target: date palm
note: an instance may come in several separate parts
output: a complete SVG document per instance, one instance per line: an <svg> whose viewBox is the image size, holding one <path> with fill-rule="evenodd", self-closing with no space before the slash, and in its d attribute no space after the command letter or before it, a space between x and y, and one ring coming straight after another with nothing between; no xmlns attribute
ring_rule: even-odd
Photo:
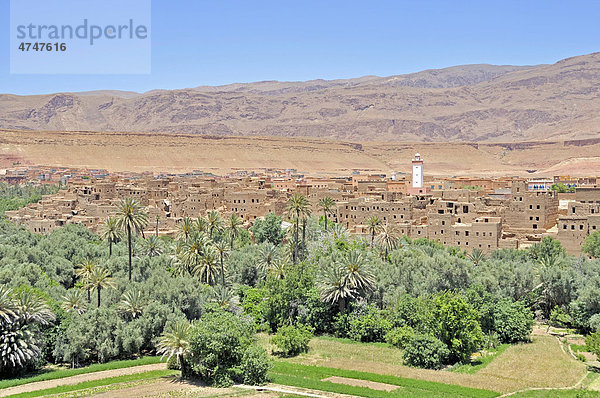
<svg viewBox="0 0 600 398"><path fill-rule="evenodd" d="M327 232L328 224L328 220L327 218L328 214L332 214L333 210L335 209L336 205L335 201L330 197L325 197L319 200L319 207L323 212L325 228L325 232Z"/></svg>
<svg viewBox="0 0 600 398"><path fill-rule="evenodd" d="M145 301L142 294L140 290L134 288L124 293L121 300L119 304L119 311L129 316L134 319L141 315L144 309L145 305Z"/></svg>
<svg viewBox="0 0 600 398"><path fill-rule="evenodd" d="M213 238L214 231L217 231L221 229L223 225L223 221L218 211L214 210L212 210L207 214L207 219L209 234L210 239L214 239Z"/></svg>
<svg viewBox="0 0 600 398"><path fill-rule="evenodd" d="M148 223L148 216L145 210L138 200L127 198L122 200L118 207L117 220L118 228L126 232L128 241L128 248L129 282L132 278L132 234L142 232Z"/></svg>
<svg viewBox="0 0 600 398"><path fill-rule="evenodd" d="M156 214L155 219L155 236L158 237L159 233L159 223L161 218L159 214Z"/></svg>
<svg viewBox="0 0 600 398"><path fill-rule="evenodd" d="M238 307L239 303L239 299L235 293L234 290L224 286L217 285L214 288L211 301L217 304L221 309L226 310L233 310Z"/></svg>
<svg viewBox="0 0 600 398"><path fill-rule="evenodd" d="M158 341L157 348L157 353L162 355L161 359L167 356L167 362L171 357L175 356L181 369L182 375L184 378L188 376L188 367L186 361L186 357L189 353L190 345L191 324L186 320L179 320L173 323L167 324L163 332Z"/></svg>
<svg viewBox="0 0 600 398"><path fill-rule="evenodd" d="M335 264L331 264L330 266L322 268L317 276L316 284L320 294L321 300L326 303L333 304L338 304L340 312L344 310L347 301L355 296L356 290L350 286L347 280L345 270Z"/></svg>
<svg viewBox="0 0 600 398"><path fill-rule="evenodd" d="M20 368L41 355L41 350L38 346L38 339L36 335L40 330L34 325L47 325L56 318L44 299L28 289L16 293L9 289L0 286L0 370Z"/></svg>
<svg viewBox="0 0 600 398"><path fill-rule="evenodd" d="M108 270L105 267L95 266L90 276L88 284L89 287L97 292L97 307L100 307L101 301L101 289L114 288L114 282Z"/></svg>
<svg viewBox="0 0 600 398"><path fill-rule="evenodd" d="M480 249L474 249L468 257L473 263L476 266L480 265L482 262L486 260L486 256L482 250Z"/></svg>
<svg viewBox="0 0 600 398"><path fill-rule="evenodd" d="M243 223L240 217L233 213L227 221L227 226L229 230L230 236L230 250L233 250L234 242L235 236L236 238L239 233L240 227L241 227Z"/></svg>
<svg viewBox="0 0 600 398"><path fill-rule="evenodd" d="M201 260L199 264L193 269L193 273L208 285L214 285L219 272L218 259L218 254L216 249L212 245L208 245L204 250L201 256Z"/></svg>
<svg viewBox="0 0 600 398"><path fill-rule="evenodd" d="M298 194L293 194L288 201L286 206L287 214L289 218L294 218L295 224L295 235L294 258L294 264L298 263L299 232L300 222L301 218L309 217L311 213L311 207L310 203L306 197L302 195Z"/></svg>
<svg viewBox="0 0 600 398"><path fill-rule="evenodd" d="M188 217L184 217L181 221L178 226L178 235L180 239L184 239L184 241L187 241L192 233L194 228L194 223L192 219Z"/></svg>
<svg viewBox="0 0 600 398"><path fill-rule="evenodd" d="M4 286L0 286L0 327L4 325L10 324L17 317L16 311L16 307L13 300L12 295L12 290Z"/></svg>
<svg viewBox="0 0 600 398"><path fill-rule="evenodd" d="M161 255L163 251L162 246L162 244L160 240L157 236L149 236L144 242L144 248L143 248L146 255L151 258L154 257Z"/></svg>
<svg viewBox="0 0 600 398"><path fill-rule="evenodd" d="M85 287L87 285L87 299L89 304L91 301L91 288L88 284L93 271L97 265L93 260L88 258L80 261L77 265L75 272L76 277L78 277Z"/></svg>
<svg viewBox="0 0 600 398"><path fill-rule="evenodd" d="M398 232L397 228L393 225L387 223L381 227L379 233L376 238L376 244L384 250L386 260L388 257L388 253L395 249L398 245L399 239Z"/></svg>
<svg viewBox="0 0 600 398"><path fill-rule="evenodd" d="M200 265L203 255L206 249L210 244L210 239L205 234L196 232L190 236L189 240L182 245L181 250L177 258L189 273L193 273L196 268Z"/></svg>
<svg viewBox="0 0 600 398"><path fill-rule="evenodd" d="M270 271L273 264L279 256L279 248L275 245L267 241L261 245L260 249L259 254L258 266L266 272Z"/></svg>
<svg viewBox="0 0 600 398"><path fill-rule="evenodd" d="M207 232L208 230L208 221L206 218L202 217L198 217L195 222L195 228L197 232Z"/></svg>
<svg viewBox="0 0 600 398"><path fill-rule="evenodd" d="M369 232L371 236L371 243L370 245L372 249L374 246L374 242L376 234L380 231L382 222L381 221L377 216L371 216L366 220L366 224Z"/></svg>
<svg viewBox="0 0 600 398"><path fill-rule="evenodd" d="M358 292L367 292L373 289L375 279L361 251L356 250L352 250L343 254L336 264L345 272L345 278L347 285Z"/></svg>
<svg viewBox="0 0 600 398"><path fill-rule="evenodd" d="M81 290L77 289L69 289L65 294L62 301L61 306L66 312L71 313L75 313L81 315L86 311L86 302Z"/></svg>
<svg viewBox="0 0 600 398"><path fill-rule="evenodd" d="M103 226L102 233L102 239L108 241L109 247L109 256L112 256L112 248L113 244L119 241L121 237L121 235L117 220L115 217L110 217L106 219L106 220Z"/></svg>
<svg viewBox="0 0 600 398"><path fill-rule="evenodd" d="M225 288L225 275L224 258L228 255L229 251L229 247L227 243L224 239L222 239L214 243L214 247L219 256L220 260L221 275L222 287Z"/></svg>

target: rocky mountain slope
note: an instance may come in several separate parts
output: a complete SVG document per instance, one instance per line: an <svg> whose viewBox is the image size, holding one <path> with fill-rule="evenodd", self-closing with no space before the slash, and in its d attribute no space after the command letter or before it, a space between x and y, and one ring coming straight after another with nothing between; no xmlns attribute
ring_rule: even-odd
<svg viewBox="0 0 600 398"><path fill-rule="evenodd" d="M272 81L178 90L155 90L142 94L105 91L80 93L63 93L33 96L0 95L0 128L29 130L174 132L210 135L276 136L287 137L305 136L349 141L414 142L508 142L538 140L584 139L597 137L600 124L600 52L566 59L553 64L527 67L480 65L469 65L389 77L368 76L356 79L326 81L288 82Z"/></svg>

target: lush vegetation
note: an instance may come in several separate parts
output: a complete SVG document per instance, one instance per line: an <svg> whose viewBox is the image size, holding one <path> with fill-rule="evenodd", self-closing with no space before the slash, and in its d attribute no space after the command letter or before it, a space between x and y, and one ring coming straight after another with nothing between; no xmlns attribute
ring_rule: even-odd
<svg viewBox="0 0 600 398"><path fill-rule="evenodd" d="M42 195L47 195L56 193L59 189L59 185L50 185L46 184L42 185L28 184L16 185L12 185L4 183L0 183L0 214L4 214L5 211L10 210L14 210L26 206L27 204L37 202L42 199Z"/></svg>
<svg viewBox="0 0 600 398"><path fill-rule="evenodd" d="M187 377L197 377L212 385L227 385L233 382L265 383L271 363L254 339L256 330L275 334L273 342L284 356L304 352L312 335L329 335L365 342L387 342L403 350L405 363L433 369L467 362L479 350L529 341L534 318L556 321L585 333L595 332L600 324L600 301L596 292L600 283L600 260L569 257L557 241L547 237L528 250L500 250L488 255L478 251L469 253L422 239L411 241L375 217L370 218L368 238L352 237L343 227L325 219L334 204L321 200L314 216L308 199L296 194L290 200L286 217L292 226L283 231L281 216L269 215L247 231L236 216L224 218L214 210L205 217L181 219L177 237L140 236L150 222L143 207L133 200L123 200L116 215L107 220L100 237L79 225L70 225L41 237L4 221L0 223L0 302L0 372L12 376L29 372L48 363L65 363L73 367L160 353Z"/></svg>

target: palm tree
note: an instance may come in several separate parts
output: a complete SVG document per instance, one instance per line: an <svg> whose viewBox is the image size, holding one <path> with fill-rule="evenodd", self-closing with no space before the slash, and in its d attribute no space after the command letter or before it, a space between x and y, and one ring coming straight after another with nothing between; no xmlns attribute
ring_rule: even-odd
<svg viewBox="0 0 600 398"><path fill-rule="evenodd" d="M12 290L4 286L0 286L0 327L4 324L9 324L17 317L16 311L16 307L13 300L12 295Z"/></svg>
<svg viewBox="0 0 600 398"><path fill-rule="evenodd" d="M375 279L370 271L363 255L359 250L352 250L343 254L341 258L337 262L339 266L345 273L344 277L347 285L358 292L365 292L369 291L374 287Z"/></svg>
<svg viewBox="0 0 600 398"><path fill-rule="evenodd" d="M388 253L395 249L398 245L398 231L395 225L391 225L386 223L386 224L382 226L376 240L377 246L384 248L385 258L388 259Z"/></svg>
<svg viewBox="0 0 600 398"><path fill-rule="evenodd" d="M294 217L295 221L295 236L294 259L294 264L298 264L298 253L299 231L300 221L301 217L306 217L310 216L311 212L310 207L310 203L306 197L302 195L298 194L294 194L289 198L287 205L287 214L290 218Z"/></svg>
<svg viewBox="0 0 600 398"><path fill-rule="evenodd" d="M216 249L212 245L208 245L205 249L202 254L200 263L193 269L193 273L209 285L213 285L219 272L218 263L218 254Z"/></svg>
<svg viewBox="0 0 600 398"><path fill-rule="evenodd" d="M323 211L325 227L325 232L327 232L328 225L328 221L327 216L333 212L333 210L336 206L336 204L334 200L330 197L325 197L319 200L319 208Z"/></svg>
<svg viewBox="0 0 600 398"><path fill-rule="evenodd" d="M217 304L221 309L226 310L233 310L237 307L239 303L239 299L235 293L234 290L226 287L217 285L214 288L211 301Z"/></svg>
<svg viewBox="0 0 600 398"><path fill-rule="evenodd" d="M486 256L482 250L480 249L474 249L470 255L468 257L473 263L476 266L480 265L482 262L486 260Z"/></svg>
<svg viewBox="0 0 600 398"><path fill-rule="evenodd" d="M208 230L208 222L206 218L202 217L198 217L195 222L195 227L198 232L207 232Z"/></svg>
<svg viewBox="0 0 600 398"><path fill-rule="evenodd" d="M142 293L140 290L133 288L123 294L122 298L119 304L119 310L123 313L128 315L133 319L141 315L145 306L145 302L143 298Z"/></svg>
<svg viewBox="0 0 600 398"><path fill-rule="evenodd" d="M339 311L344 311L346 300L353 298L356 292L348 283L345 270L335 264L321 269L317 279L317 286L319 290L321 299L324 302L332 304L339 304Z"/></svg>
<svg viewBox="0 0 600 398"><path fill-rule="evenodd" d="M114 288L114 282L108 270L104 267L96 266L90 276L88 284L89 287L97 292L97 307L100 307L101 301L101 290L104 288Z"/></svg>
<svg viewBox="0 0 600 398"><path fill-rule="evenodd" d="M177 322L168 324L159 339L157 346L157 353L162 354L161 359L168 355L167 362L171 357L175 356L182 372L182 377L187 377L188 373L187 365L185 362L185 356L189 353L191 325L187 320L178 320Z"/></svg>
<svg viewBox="0 0 600 398"><path fill-rule="evenodd" d="M208 213L207 218L210 239L213 239L213 234L215 230L219 230L222 228L223 222L221 217L218 211L214 210L212 210Z"/></svg>
<svg viewBox="0 0 600 398"><path fill-rule="evenodd" d="M158 237L159 233L159 228L160 214L156 214L155 219L155 236Z"/></svg>
<svg viewBox="0 0 600 398"><path fill-rule="evenodd" d="M279 248L271 243L267 241L261 245L259 253L259 259L258 264L260 268L267 272L271 269L272 264L275 262L278 257L279 253Z"/></svg>
<svg viewBox="0 0 600 398"><path fill-rule="evenodd" d="M145 240L144 249L144 250L147 256L151 258L154 257L161 255L163 251L162 246L162 244L160 240L157 236L150 236Z"/></svg>
<svg viewBox="0 0 600 398"><path fill-rule="evenodd" d="M107 240L109 244L109 256L112 256L112 247L113 243L115 243L119 240L121 236L117 220L115 217L110 217L105 220L102 232L102 239Z"/></svg>
<svg viewBox="0 0 600 398"><path fill-rule="evenodd" d="M240 217L233 213L228 220L228 227L230 234L230 249L233 250L235 236L236 238L238 234L240 227L243 223Z"/></svg>
<svg viewBox="0 0 600 398"><path fill-rule="evenodd" d="M196 232L191 235L188 241L184 243L179 254L178 258L181 263L189 273L193 273L196 268L200 265L203 255L206 249L210 244L210 240L205 234Z"/></svg>
<svg viewBox="0 0 600 398"><path fill-rule="evenodd" d="M30 325L47 325L55 319L54 314L44 299L36 294L31 289L22 290L16 293L6 287L0 287L0 369L23 367L28 362L40 356L42 351L38 346L37 339L35 334L40 332L38 328L31 328Z"/></svg>
<svg viewBox="0 0 600 398"><path fill-rule="evenodd" d="M63 301L60 306L68 313L72 312L76 313L80 315L86 311L86 303L81 290L77 289L69 289L63 297Z"/></svg>
<svg viewBox="0 0 600 398"><path fill-rule="evenodd" d="M269 272L277 278L281 280L285 278L286 270L288 263L287 258L282 258L280 257L275 259L270 267Z"/></svg>
<svg viewBox="0 0 600 398"><path fill-rule="evenodd" d="M228 254L229 247L226 241L224 240L219 240L213 244L220 258L221 275L222 283L222 287L225 288L225 274L224 259Z"/></svg>
<svg viewBox="0 0 600 398"><path fill-rule="evenodd" d="M142 205L136 200L129 198L127 198L121 201L117 215L117 222L120 229L126 231L128 241L129 279L131 282L132 276L132 233L138 233L143 231L148 222L148 217Z"/></svg>
<svg viewBox="0 0 600 398"><path fill-rule="evenodd" d="M87 288L87 295L88 303L92 302L91 301L91 295L90 291L91 289L88 285L91 276L97 264L92 260L88 258L83 260L78 263L75 271L75 275L80 279Z"/></svg>
<svg viewBox="0 0 600 398"><path fill-rule="evenodd" d="M374 244L375 235L378 233L381 227L381 220L376 216L370 216L366 221L367 226L369 231L371 235L371 248L373 248Z"/></svg>
<svg viewBox="0 0 600 398"><path fill-rule="evenodd" d="M186 242L192 233L194 227L194 223L191 218L185 216L179 224L178 229L178 234L180 239L183 238Z"/></svg>

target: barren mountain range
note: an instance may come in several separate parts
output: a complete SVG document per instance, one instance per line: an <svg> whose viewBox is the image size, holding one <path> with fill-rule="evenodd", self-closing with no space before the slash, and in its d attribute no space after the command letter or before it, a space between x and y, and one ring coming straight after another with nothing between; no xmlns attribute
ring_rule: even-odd
<svg viewBox="0 0 600 398"><path fill-rule="evenodd" d="M468 65L388 77L370 76L346 80L295 82L262 82L212 87L200 87L178 90L156 90L141 94L129 92L107 91L26 96L0 94L0 129L24 130L150 132L219 135L302 137L367 142L488 142L554 141L596 138L600 129L600 52L566 59L551 65L519 66Z"/></svg>

